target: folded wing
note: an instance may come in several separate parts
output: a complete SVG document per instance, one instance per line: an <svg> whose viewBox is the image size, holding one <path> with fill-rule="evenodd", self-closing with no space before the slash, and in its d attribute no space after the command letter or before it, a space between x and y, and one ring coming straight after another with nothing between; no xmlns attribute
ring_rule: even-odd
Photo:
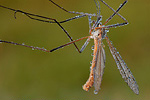
<svg viewBox="0 0 150 100"><path fill-rule="evenodd" d="M101 81L102 83L102 77L104 72L106 57L105 56L105 52L103 48L101 39L99 39L98 41L98 45L97 49L98 47L96 57L96 62L94 70L94 86L95 90L94 93L97 94L100 89Z"/></svg>
<svg viewBox="0 0 150 100"><path fill-rule="evenodd" d="M109 39L107 35L106 38L106 40L109 46L110 51L112 55L115 60L116 63L121 75L122 75L122 77L128 85L133 91L134 93L139 94L139 89L134 77L131 72L129 68L128 68L126 64L123 60L119 53L119 51L118 53L115 47L114 47L112 43Z"/></svg>

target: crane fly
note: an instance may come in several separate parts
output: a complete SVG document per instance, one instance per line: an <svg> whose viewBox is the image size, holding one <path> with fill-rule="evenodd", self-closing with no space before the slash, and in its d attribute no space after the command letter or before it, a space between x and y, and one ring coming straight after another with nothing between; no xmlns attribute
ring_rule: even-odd
<svg viewBox="0 0 150 100"><path fill-rule="evenodd" d="M25 12L23 11L14 9L0 5L0 7L10 10L14 11L14 16L16 19L16 13L22 13L28 17L28 18L39 21L50 23L56 23L66 34L69 38L71 42L68 43L60 46L51 50L49 50L42 48L31 46L30 46L23 44L1 40L0 41L0 42L5 43L24 46L30 48L40 50L47 52L52 52L68 45L73 44L79 53L81 53L86 47L91 39L94 39L93 54L93 58L92 63L90 69L90 73L89 78L85 84L84 83L83 88L85 91L89 91L90 88L94 86L95 90L94 93L97 94L100 89L102 78L104 71L106 58L103 44L103 39L106 39L107 42L111 53L116 63L122 77L135 94L139 94L139 89L134 77L124 61L113 45L108 36L107 33L110 28L118 27L119 26L123 26L128 24L128 22L123 16L118 13L123 6L127 3L127 0L126 0L121 4L117 10L115 10L106 3L105 1L101 0L94 0L96 6L97 12L97 14L84 13L82 12L69 11L55 3L54 1L50 0L49 1L64 11L68 13L77 14L77 16L61 21L57 21L56 19L42 16ZM84 17L88 16L89 26L89 32L90 36L88 36L75 40L73 40L69 34L64 28L61 24L69 21ZM100 14L100 2L101 2L114 12L106 21L104 24L101 23L102 17ZM116 15L117 15L126 22L123 23L119 23L110 25L105 25ZM76 42L84 39L87 39L81 49L79 49L75 43ZM92 17L97 17L97 20L92 20Z"/></svg>

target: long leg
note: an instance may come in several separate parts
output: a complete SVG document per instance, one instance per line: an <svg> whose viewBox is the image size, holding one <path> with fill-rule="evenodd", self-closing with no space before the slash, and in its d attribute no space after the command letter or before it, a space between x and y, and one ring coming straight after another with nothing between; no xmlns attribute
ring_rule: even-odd
<svg viewBox="0 0 150 100"><path fill-rule="evenodd" d="M79 15L81 16L77 16L64 20L65 21L61 21L58 23L62 23L70 21L76 19L87 16L85 15Z"/></svg>
<svg viewBox="0 0 150 100"><path fill-rule="evenodd" d="M102 28L109 28L121 26L127 25L129 23L124 22L126 23L122 23L110 25L105 26Z"/></svg>
<svg viewBox="0 0 150 100"><path fill-rule="evenodd" d="M83 52L84 48L85 49L89 42L91 38L90 36L86 36L88 37L84 37L76 40L68 43L60 46L49 51L52 52L59 49L69 45L75 42L82 40L86 38L88 38L80 50L80 53Z"/></svg>
<svg viewBox="0 0 150 100"><path fill-rule="evenodd" d="M44 48L41 48L27 45L26 46L23 42L22 44L8 41L0 40L0 43L6 43L16 45L18 45L30 48L34 50L40 50L45 52L49 52L51 51Z"/></svg>
<svg viewBox="0 0 150 100"><path fill-rule="evenodd" d="M78 14L82 15L93 16L97 17L97 15L95 14L85 13L81 12L69 11L62 7L57 4L51 0L48 0L58 7L66 12L74 14Z"/></svg>
<svg viewBox="0 0 150 100"><path fill-rule="evenodd" d="M18 45L30 48L34 50L40 50L46 52L52 52L56 50L64 47L74 43L81 40L88 38L87 40L82 47L80 51L80 53L83 51L88 44L88 43L90 40L90 36L86 36L88 37L84 37L73 41L66 44L60 46L51 50L48 50L44 48L36 47L23 44L25 43L20 44L22 43L17 43L8 41L0 40L0 43L6 43L16 45Z"/></svg>
<svg viewBox="0 0 150 100"><path fill-rule="evenodd" d="M43 21L41 19L37 19L30 16L32 16L40 18L43 18L48 20L53 20L55 24L56 23L60 28L61 26L61 29L65 32L68 37L69 37L70 41L74 41L73 40L69 34L62 26L63 25L59 25L61 24L55 19L42 16L34 14L28 13L23 11L10 8L0 5L0 7L14 11L15 11L14 16L16 19L16 13L19 12L24 14L30 18L33 19L40 21ZM79 49L75 43L73 43L76 48L80 54L80 52ZM51 22L52 21L50 21L50 22Z"/></svg>
<svg viewBox="0 0 150 100"><path fill-rule="evenodd" d="M122 3L124 4L121 4L117 10L108 18L104 24L105 25L116 15L119 11L127 2L127 0ZM126 21L126 23L127 23L127 22Z"/></svg>
<svg viewBox="0 0 150 100"><path fill-rule="evenodd" d="M15 16L17 12L19 12L23 14L37 17L46 19L47 20L55 20L55 19L47 17L34 14L29 13L19 10L18 10L11 8L0 5L0 7L10 10L14 11L15 12L14 15L15 19L17 17Z"/></svg>
<svg viewBox="0 0 150 100"><path fill-rule="evenodd" d="M103 0L99 0L103 3L114 12L117 12L105 2ZM118 13L115 13L126 22L128 22L123 16Z"/></svg>
<svg viewBox="0 0 150 100"><path fill-rule="evenodd" d="M66 34L69 38L71 42L72 40L73 42L73 40L67 31L55 20L54 20L61 28ZM80 53L80 51L76 44L75 43L74 41L73 43L74 45L79 53Z"/></svg>
<svg viewBox="0 0 150 100"><path fill-rule="evenodd" d="M125 22L125 23L114 24L105 26L100 27L96 27L95 29L108 28L118 27L119 25L119 27L122 26L129 24Z"/></svg>
<svg viewBox="0 0 150 100"><path fill-rule="evenodd" d="M92 21L91 16L88 16L89 28L89 33L92 28Z"/></svg>
<svg viewBox="0 0 150 100"><path fill-rule="evenodd" d="M99 17L101 13L100 14L101 9L100 11L100 5L99 1L98 1L99 13L98 15Z"/></svg>
<svg viewBox="0 0 150 100"><path fill-rule="evenodd" d="M83 17L85 17L85 15L79 15L81 16L76 16L65 20L63 21L59 21L58 23L63 23L68 22L72 20L77 19ZM43 19L34 18L28 15L25 15L31 19L44 22L51 23L55 23L57 22L52 21L42 20ZM15 17L16 19L16 16Z"/></svg>
<svg viewBox="0 0 150 100"><path fill-rule="evenodd" d="M84 50L86 46L87 46L90 39L90 36L86 36L88 37L84 37L73 41L66 44L60 46L49 51L52 52L59 49L69 45L78 41L82 40L86 38L89 38L87 40L82 47L81 50L79 50L80 53Z"/></svg>
<svg viewBox="0 0 150 100"><path fill-rule="evenodd" d="M81 53L84 49L85 49L89 42L91 38L89 37L84 44L80 50Z"/></svg>
<svg viewBox="0 0 150 100"><path fill-rule="evenodd" d="M122 77L128 85L133 91L134 93L139 94L139 91L138 86L133 75L132 74L130 70L127 66L126 64L120 55L117 51L115 47L114 47L112 43L109 39L107 35L106 38L106 40L108 44L112 55L116 62L116 63L121 75L122 75Z"/></svg>
<svg viewBox="0 0 150 100"><path fill-rule="evenodd" d="M16 20L16 13L19 12L24 14L30 18L35 20L49 23L55 23L57 22L51 21L48 20L55 20L52 18L46 17L38 15L32 14L30 14L26 12L19 10L14 9L0 5L0 7L14 11L15 11L14 16ZM76 19L87 16L85 15L79 15L81 16L76 16L65 20L63 21L59 21L59 23L62 23L70 21ZM40 17L38 18L34 18L30 16L38 17ZM41 18L43 18L43 19L38 19ZM46 20L42 20L44 19L45 19Z"/></svg>
<svg viewBox="0 0 150 100"><path fill-rule="evenodd" d="M96 7L97 12L97 16L100 16L100 4L98 0L96 3L96 0L94 0Z"/></svg>

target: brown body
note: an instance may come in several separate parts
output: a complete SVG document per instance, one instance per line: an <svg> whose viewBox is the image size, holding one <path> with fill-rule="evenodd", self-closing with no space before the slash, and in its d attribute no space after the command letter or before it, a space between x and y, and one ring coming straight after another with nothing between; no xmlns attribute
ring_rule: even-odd
<svg viewBox="0 0 150 100"><path fill-rule="evenodd" d="M101 38L105 36L102 36L106 34L105 33L102 29L100 25L99 28L100 29L98 29L93 32L92 32L91 36L92 34L92 38L94 38L94 47L93 56L92 65L90 69L92 70L90 70L90 74L89 78L85 84L84 84L83 88L86 92L87 91L93 86L95 87L95 91L96 95L98 91L99 91L101 83L104 70L105 66L105 54L102 44L102 39L104 38Z"/></svg>

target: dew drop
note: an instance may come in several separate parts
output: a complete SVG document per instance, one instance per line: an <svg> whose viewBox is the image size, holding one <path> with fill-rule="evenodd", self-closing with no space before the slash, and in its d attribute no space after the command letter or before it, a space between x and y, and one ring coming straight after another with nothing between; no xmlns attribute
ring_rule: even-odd
<svg viewBox="0 0 150 100"><path fill-rule="evenodd" d="M25 45L25 43L22 43L22 45Z"/></svg>
<svg viewBox="0 0 150 100"><path fill-rule="evenodd" d="M94 90L94 94L98 94L98 91Z"/></svg>
<svg viewBox="0 0 150 100"><path fill-rule="evenodd" d="M90 61L90 64L92 64L92 61Z"/></svg>
<svg viewBox="0 0 150 100"><path fill-rule="evenodd" d="M124 64L125 65L126 65L125 61Z"/></svg>
<svg viewBox="0 0 150 100"><path fill-rule="evenodd" d="M92 46L91 49L94 50L94 46Z"/></svg>
<svg viewBox="0 0 150 100"><path fill-rule="evenodd" d="M92 67L93 66L90 66L90 71Z"/></svg>
<svg viewBox="0 0 150 100"><path fill-rule="evenodd" d="M106 33L110 31L108 30L104 30L107 32Z"/></svg>
<svg viewBox="0 0 150 100"><path fill-rule="evenodd" d="M79 18L79 16L76 16L76 18Z"/></svg>

